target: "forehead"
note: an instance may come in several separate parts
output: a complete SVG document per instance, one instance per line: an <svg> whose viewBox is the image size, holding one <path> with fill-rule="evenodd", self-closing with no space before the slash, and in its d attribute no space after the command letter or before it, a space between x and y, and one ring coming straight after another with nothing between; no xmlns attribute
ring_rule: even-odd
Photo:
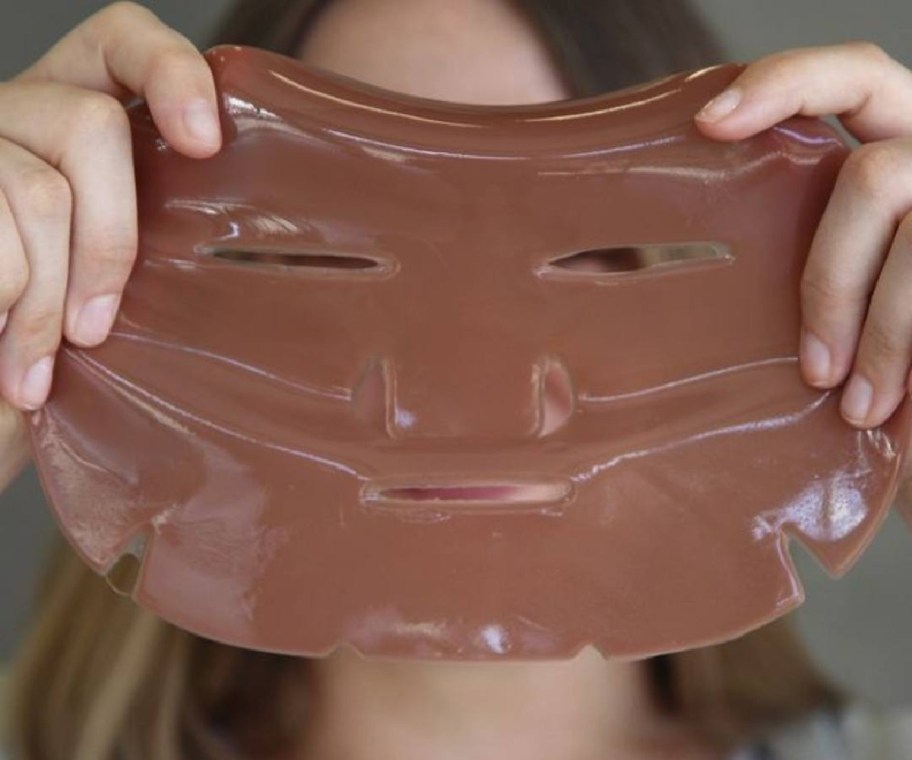
<svg viewBox="0 0 912 760"><path fill-rule="evenodd" d="M494 104L539 102L567 97L551 54L528 16L518 4L496 0L461 0L457 4L441 0L364 0L330 4L320 12L299 47L298 58L304 62L399 92L451 101Z"/></svg>

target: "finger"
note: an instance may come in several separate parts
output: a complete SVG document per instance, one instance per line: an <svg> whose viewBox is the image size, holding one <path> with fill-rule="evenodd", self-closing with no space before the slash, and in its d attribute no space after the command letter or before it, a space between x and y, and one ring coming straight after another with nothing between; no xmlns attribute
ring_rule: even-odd
<svg viewBox="0 0 912 760"><path fill-rule="evenodd" d="M728 88L697 114L695 123L706 135L719 139L742 139L772 126L793 115L818 116L837 114L846 128L862 143L912 134L912 73L875 44L863 40L836 45L794 49L765 57L747 66Z"/></svg>
<svg viewBox="0 0 912 760"><path fill-rule="evenodd" d="M109 106L101 108L96 117L94 109L88 119L94 126L83 128L85 135L80 138L79 146L62 153L59 167L69 180L73 191L74 203L64 333L71 342L85 346L95 346L107 338L137 253L137 200L130 131L125 113L114 100L108 99Z"/></svg>
<svg viewBox="0 0 912 760"><path fill-rule="evenodd" d="M191 157L207 157L218 151L221 139L215 87L211 71L204 57L188 39L163 23L148 9L132 2L117 2L95 14L73 29L32 66L17 77L16 81L53 81L102 92L120 99L131 93L145 98L155 122L165 139L179 151Z"/></svg>
<svg viewBox="0 0 912 760"><path fill-rule="evenodd" d="M66 177L72 190L74 201L69 287L66 303L66 337L74 343L85 346L96 345L106 338L114 318L121 292L128 278L137 250L137 213L131 137L127 116L118 102L109 96L54 83L36 83L0 88L0 133L58 169Z"/></svg>
<svg viewBox="0 0 912 760"><path fill-rule="evenodd" d="M0 335L2 335L8 320L9 312L24 292L28 281L28 266L22 242L6 195L0 190ZM0 397L0 407L4 403Z"/></svg>
<svg viewBox="0 0 912 760"><path fill-rule="evenodd" d="M50 388L54 356L59 345L67 274L71 204L71 192L67 180L52 167L22 148L5 140L0 140L0 189L7 198L24 247L29 269L28 281L21 296L9 312L9 319L0 341L0 393L20 410L38 409L44 402Z"/></svg>
<svg viewBox="0 0 912 760"><path fill-rule="evenodd" d="M912 139L889 141L863 146L849 155L842 167L817 228L809 251L801 281L801 297L803 332L801 347L801 368L808 383L820 387L831 387L843 382L851 367L869 300L899 222L912 208Z"/></svg>
<svg viewBox="0 0 912 760"><path fill-rule="evenodd" d="M878 426L893 413L906 392L906 380L912 361L912 213L909 213L899 226L873 294L862 334L852 375L843 393L841 411L848 421L864 427Z"/></svg>

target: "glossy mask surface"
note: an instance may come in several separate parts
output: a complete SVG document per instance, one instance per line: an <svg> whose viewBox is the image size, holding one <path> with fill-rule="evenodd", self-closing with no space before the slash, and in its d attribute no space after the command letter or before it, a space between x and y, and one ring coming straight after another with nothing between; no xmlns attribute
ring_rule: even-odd
<svg viewBox="0 0 912 760"><path fill-rule="evenodd" d="M220 92L226 141L219 156L202 161L182 157L162 141L143 105L131 108L140 199L140 251L112 337L95 350L62 349L49 405L31 418L34 455L60 525L87 563L104 573L125 551L144 556L133 598L184 629L234 645L304 655L324 654L345 642L367 655L412 658L493 659L566 658L591 642L606 656L638 657L726 640L783 614L804 598L786 547L797 537L834 576L846 571L875 533L894 493L909 419L908 402L882 428L860 432L840 419L837 392L806 387L798 370L799 278L810 242L847 148L825 122L797 117L749 140L724 144L699 135L692 114L737 75L739 64L710 68L585 100L510 107L465 106L401 96L308 68L292 59L253 49L219 47L207 52ZM711 245L712 256L636 269L627 247ZM552 262L576 254L582 255L571 268Z"/></svg>

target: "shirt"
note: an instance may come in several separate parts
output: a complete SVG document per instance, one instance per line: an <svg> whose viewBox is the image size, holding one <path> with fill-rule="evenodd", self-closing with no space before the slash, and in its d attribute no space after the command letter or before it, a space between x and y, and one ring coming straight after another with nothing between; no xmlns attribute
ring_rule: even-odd
<svg viewBox="0 0 912 760"><path fill-rule="evenodd" d="M806 719L780 728L762 742L741 749L730 756L730 760L912 760L912 710L895 709L883 710L861 702L852 702L840 712L821 711Z"/></svg>
<svg viewBox="0 0 912 760"><path fill-rule="evenodd" d="M729 760L912 760L912 709L881 710L860 702L852 702L839 713L821 711L804 720L781 727L763 741L740 749L730 755ZM0 760L11 760L3 745L6 713L5 707L6 677L0 669Z"/></svg>

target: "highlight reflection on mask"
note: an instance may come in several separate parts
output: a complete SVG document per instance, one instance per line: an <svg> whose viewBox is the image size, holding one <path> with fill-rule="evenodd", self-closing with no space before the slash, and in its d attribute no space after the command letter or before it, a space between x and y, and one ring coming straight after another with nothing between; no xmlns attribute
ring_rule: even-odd
<svg viewBox="0 0 912 760"><path fill-rule="evenodd" d="M299 654L323 654L345 641L369 656L500 660L568 657L590 642L608 656L644 656L729 639L785 613L804 598L785 546L788 535L803 542L833 575L844 572L872 537L893 495L909 416L908 403L880 430L856 431L838 417L838 392L813 391L802 382L797 365L798 283L807 248L847 149L824 121L795 118L749 140L724 144L700 136L691 123L695 110L737 76L739 64L710 68L590 99L520 107L461 106L395 95L263 51L223 46L208 52L221 94L227 145L205 162L181 157L162 141L143 106L131 109L140 195L140 253L111 339L95 350L63 349L51 401L32 421L34 456L61 526L88 564L104 573L125 550L144 555L134 599L181 627L234 645Z"/></svg>

